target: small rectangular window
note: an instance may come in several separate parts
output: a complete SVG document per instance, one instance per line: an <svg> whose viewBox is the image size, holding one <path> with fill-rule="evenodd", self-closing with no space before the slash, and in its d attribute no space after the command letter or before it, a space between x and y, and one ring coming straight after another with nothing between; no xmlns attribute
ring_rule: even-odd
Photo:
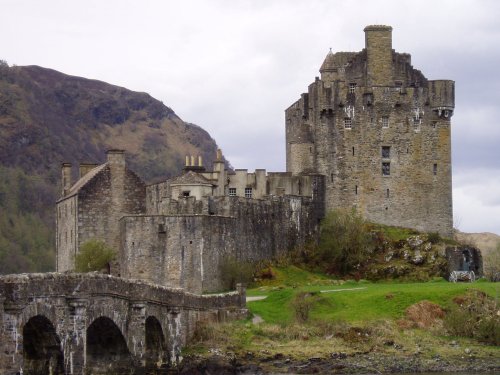
<svg viewBox="0 0 500 375"><path fill-rule="evenodd" d="M347 129L351 129L352 127L352 120L349 118L345 118L344 121L344 128Z"/></svg>
<svg viewBox="0 0 500 375"><path fill-rule="evenodd" d="M236 196L236 188L229 188L229 196L233 196L232 197Z"/></svg>
<svg viewBox="0 0 500 375"><path fill-rule="evenodd" d="M355 156L355 147L352 147L352 155Z"/></svg>
<svg viewBox="0 0 500 375"><path fill-rule="evenodd" d="M245 198L252 198L252 188L245 188Z"/></svg>
<svg viewBox="0 0 500 375"><path fill-rule="evenodd" d="M350 83L349 86L349 93L355 93L356 85L356 83Z"/></svg>
<svg viewBox="0 0 500 375"><path fill-rule="evenodd" d="M382 158L390 158L390 146L382 146Z"/></svg>
<svg viewBox="0 0 500 375"><path fill-rule="evenodd" d="M431 123L431 127L434 129L438 128L437 127L437 123L438 122L434 121Z"/></svg>
<svg viewBox="0 0 500 375"><path fill-rule="evenodd" d="M355 195L358 195L358 185L355 185Z"/></svg>
<svg viewBox="0 0 500 375"><path fill-rule="evenodd" d="M418 117L414 117L413 120L413 127L415 131L419 131L420 129L421 119Z"/></svg>
<svg viewBox="0 0 500 375"><path fill-rule="evenodd" d="M390 162L383 162L382 165L382 175L385 176L389 176L390 174Z"/></svg>
<svg viewBox="0 0 500 375"><path fill-rule="evenodd" d="M437 175L437 164L433 164L433 174L436 175Z"/></svg>
<svg viewBox="0 0 500 375"><path fill-rule="evenodd" d="M190 195L190 191L183 191L182 194L183 197L189 197Z"/></svg>
<svg viewBox="0 0 500 375"><path fill-rule="evenodd" d="M384 128L388 128L389 126L389 118L387 117L382 117L382 127Z"/></svg>

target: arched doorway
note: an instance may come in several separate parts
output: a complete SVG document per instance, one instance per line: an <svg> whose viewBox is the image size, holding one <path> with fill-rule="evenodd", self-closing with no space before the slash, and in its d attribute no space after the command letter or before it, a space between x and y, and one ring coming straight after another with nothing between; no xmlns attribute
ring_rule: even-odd
<svg viewBox="0 0 500 375"><path fill-rule="evenodd" d="M159 369L166 364L166 346L165 339L161 325L159 321L153 316L149 316L146 320L145 328L146 346L146 369L150 371L152 370Z"/></svg>
<svg viewBox="0 0 500 375"><path fill-rule="evenodd" d="M60 340L51 321L42 315L38 315L29 319L23 328L23 341L24 373L31 375L49 375L64 374L63 354L61 350Z"/></svg>
<svg viewBox="0 0 500 375"><path fill-rule="evenodd" d="M132 359L126 343L125 339L117 325L110 319L106 317L99 317L87 328L86 349L86 370L93 374L109 373L128 374L134 372Z"/></svg>

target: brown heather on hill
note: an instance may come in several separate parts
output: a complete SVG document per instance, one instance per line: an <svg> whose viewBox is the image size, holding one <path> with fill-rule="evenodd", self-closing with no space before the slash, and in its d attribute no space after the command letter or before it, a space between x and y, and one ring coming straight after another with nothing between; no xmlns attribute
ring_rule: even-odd
<svg viewBox="0 0 500 375"><path fill-rule="evenodd" d="M458 231L455 234L455 238L460 242L470 244L480 249L483 257L493 251L496 251L497 246L500 244L500 235L495 234L487 232L481 233L466 233Z"/></svg>
<svg viewBox="0 0 500 375"><path fill-rule="evenodd" d="M53 250L54 224L53 209L55 200L59 197L60 162L71 162L74 166L74 180L79 162L101 163L105 160L104 153L109 148L126 149L129 166L148 183L178 173L183 165L185 154L202 155L205 165L211 165L217 149L216 143L205 130L196 125L187 123L180 119L172 109L145 93L135 92L100 81L71 76L53 70L35 66L20 66L10 67L0 60L0 273L49 270L54 268Z"/></svg>

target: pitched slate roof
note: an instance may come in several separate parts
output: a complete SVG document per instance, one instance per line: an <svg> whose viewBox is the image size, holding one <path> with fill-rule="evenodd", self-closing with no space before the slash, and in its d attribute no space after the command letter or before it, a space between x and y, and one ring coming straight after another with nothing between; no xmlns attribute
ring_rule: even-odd
<svg viewBox="0 0 500 375"><path fill-rule="evenodd" d="M198 173L191 171L189 171L179 176L173 178L169 180L170 185L171 184L202 184L207 185L205 184L213 185L211 181L206 178L202 175Z"/></svg>

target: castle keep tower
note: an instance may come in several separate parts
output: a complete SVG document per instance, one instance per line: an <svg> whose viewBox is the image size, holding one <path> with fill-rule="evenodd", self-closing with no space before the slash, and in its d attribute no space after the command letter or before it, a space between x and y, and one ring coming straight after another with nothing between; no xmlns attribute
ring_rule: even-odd
<svg viewBox="0 0 500 375"><path fill-rule="evenodd" d="M287 171L295 175L306 173L319 173L326 177L326 209L356 207L368 220L384 224L402 226L449 235L452 230L452 197L450 120L454 109L454 82L449 80L429 80L418 70L412 67L410 54L395 52L392 48L392 27L375 25L365 27L365 48L359 52L329 52L320 68L321 78L317 77L300 99L286 110L286 137Z"/></svg>

